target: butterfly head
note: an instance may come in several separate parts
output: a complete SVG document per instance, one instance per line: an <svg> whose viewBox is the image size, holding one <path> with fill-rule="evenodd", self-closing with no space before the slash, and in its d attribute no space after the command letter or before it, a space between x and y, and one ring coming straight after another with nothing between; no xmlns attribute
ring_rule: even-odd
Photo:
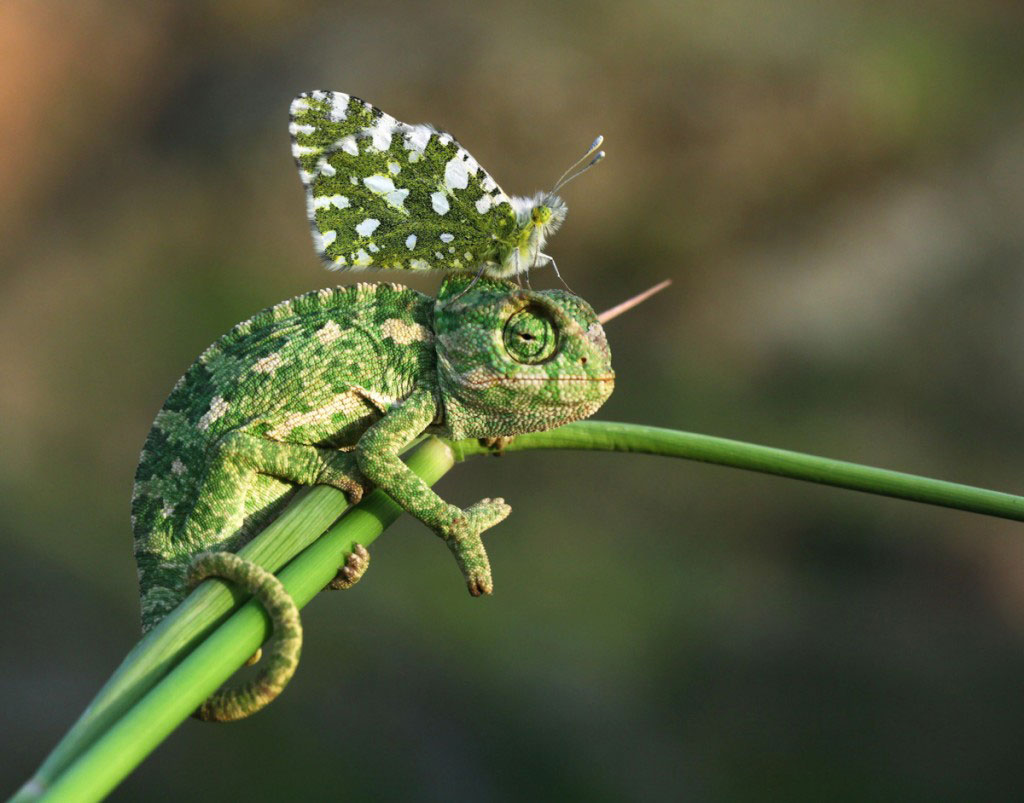
<svg viewBox="0 0 1024 803"><path fill-rule="evenodd" d="M510 199L518 220L518 238L513 248L506 252L501 262L501 270L494 275L508 276L520 273L553 260L542 252L546 239L556 231L564 221L568 211L567 205L555 192L596 164L604 158L606 152L598 150L603 141L603 136L598 136L584 155L565 171L555 183L550 191L539 193L531 198L514 198Z"/></svg>
<svg viewBox="0 0 1024 803"><path fill-rule="evenodd" d="M534 226L542 229L546 227L549 233L555 231L565 219L568 209L564 201L558 196L551 194L547 194L534 200L534 204L530 211L530 219Z"/></svg>

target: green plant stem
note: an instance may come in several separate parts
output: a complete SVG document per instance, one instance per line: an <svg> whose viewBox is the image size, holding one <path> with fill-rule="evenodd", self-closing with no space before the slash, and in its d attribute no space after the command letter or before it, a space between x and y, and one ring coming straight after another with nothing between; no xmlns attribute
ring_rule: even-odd
<svg viewBox="0 0 1024 803"><path fill-rule="evenodd" d="M242 606L174 668L58 777L41 801L94 801L106 795L256 650L271 633L270 620L255 599ZM382 490L374 491L277 575L300 609L332 580L355 543L369 544L403 512ZM449 446L433 438L419 447L407 461L411 469L431 485L455 464Z"/></svg>
<svg viewBox="0 0 1024 803"><path fill-rule="evenodd" d="M72 799L90 799L83 790L108 790L247 657L266 634L267 622L255 604L245 607L249 612L216 630L217 642L200 641L240 603L235 592L217 581L207 581L137 645L29 783L15 796L17 801L37 800L45 790L66 790ZM646 453L702 461L1017 520L1024 520L1024 497L969 486L721 438L640 425L583 421L546 432L518 436L504 451L559 448ZM241 552L274 572L310 543L317 541L307 552L334 550L315 576L313 593L328 581L319 575L334 572L344 551L336 535L316 537L347 508L342 494L332 489L322 487L306 490L275 523ZM493 452L473 439L443 444L431 438L410 459L411 466L422 452L437 462L437 478L447 471L452 461ZM204 680L189 679L191 696L180 693L181 676L167 673L193 647L195 651L179 667L185 676L198 671ZM386 505L376 491L363 504ZM388 499L389 514L399 515L397 507ZM351 513L331 533L349 524ZM280 575L291 579L292 566ZM373 538L363 533L360 542L367 543Z"/></svg>
<svg viewBox="0 0 1024 803"><path fill-rule="evenodd" d="M44 788L100 734L113 724L139 697L170 670L183 654L196 645L241 602L245 596L232 587L219 581L210 581L203 584L137 644L39 769L29 785L33 788ZM341 491L321 486L304 490L279 518L255 539L240 550L240 554L274 573L308 545L347 509L348 503Z"/></svg>
<svg viewBox="0 0 1024 803"><path fill-rule="evenodd" d="M575 449L642 453L688 459L749 470L849 489L1020 521L1024 521L1024 497L956 483L717 437L642 425L583 420L554 430L517 436L503 451L508 452L538 449ZM458 461L479 454L493 454L492 450L475 441L466 440L452 443Z"/></svg>

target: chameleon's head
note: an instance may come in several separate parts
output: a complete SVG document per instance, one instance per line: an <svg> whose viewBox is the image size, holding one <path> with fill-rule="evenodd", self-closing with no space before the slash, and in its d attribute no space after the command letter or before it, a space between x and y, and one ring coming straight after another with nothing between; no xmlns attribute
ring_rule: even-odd
<svg viewBox="0 0 1024 803"><path fill-rule="evenodd" d="M447 277L439 291L434 320L440 386L445 410L445 428L452 437L499 437L549 429L591 416L611 394L614 384L610 353L603 329L591 307L579 297L563 291L527 291L508 281L481 278L469 289L474 276L462 274Z"/></svg>

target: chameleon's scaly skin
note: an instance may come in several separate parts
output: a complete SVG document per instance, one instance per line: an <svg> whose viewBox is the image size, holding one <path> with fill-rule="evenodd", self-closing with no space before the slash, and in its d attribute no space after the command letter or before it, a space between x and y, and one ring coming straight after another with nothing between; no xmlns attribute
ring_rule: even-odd
<svg viewBox="0 0 1024 803"><path fill-rule="evenodd" d="M141 590L143 630L148 631L187 595L187 570L195 555L209 551L235 552L276 515L300 485L327 484L343 489L354 501L369 487L378 486L447 541L474 596L494 588L480 533L509 515L502 499L485 499L463 510L444 501L398 459L400 451L425 431L445 436L498 438L547 429L592 415L612 391L613 377L605 334L588 304L570 293L525 291L510 282L458 274L446 278L436 300L395 284L361 284L309 293L277 305L240 324L206 350L175 387L150 430L136 474L132 518Z"/></svg>

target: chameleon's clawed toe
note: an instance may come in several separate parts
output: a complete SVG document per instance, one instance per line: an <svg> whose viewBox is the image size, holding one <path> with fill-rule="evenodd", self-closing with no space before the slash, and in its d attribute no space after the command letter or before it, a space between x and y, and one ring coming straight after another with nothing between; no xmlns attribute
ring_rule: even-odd
<svg viewBox="0 0 1024 803"><path fill-rule="evenodd" d="M471 596L476 597L493 593L493 581L489 573L485 575L483 574L471 576L466 583Z"/></svg>
<svg viewBox="0 0 1024 803"><path fill-rule="evenodd" d="M489 437L479 438L478 441L483 447L487 448L493 456L502 456L505 450L514 440L516 436L499 436L497 437Z"/></svg>
<svg viewBox="0 0 1024 803"><path fill-rule="evenodd" d="M326 586L324 590L347 590L356 584L367 570L370 562L370 554L363 545L356 543L347 558L345 563L339 570L335 578Z"/></svg>

